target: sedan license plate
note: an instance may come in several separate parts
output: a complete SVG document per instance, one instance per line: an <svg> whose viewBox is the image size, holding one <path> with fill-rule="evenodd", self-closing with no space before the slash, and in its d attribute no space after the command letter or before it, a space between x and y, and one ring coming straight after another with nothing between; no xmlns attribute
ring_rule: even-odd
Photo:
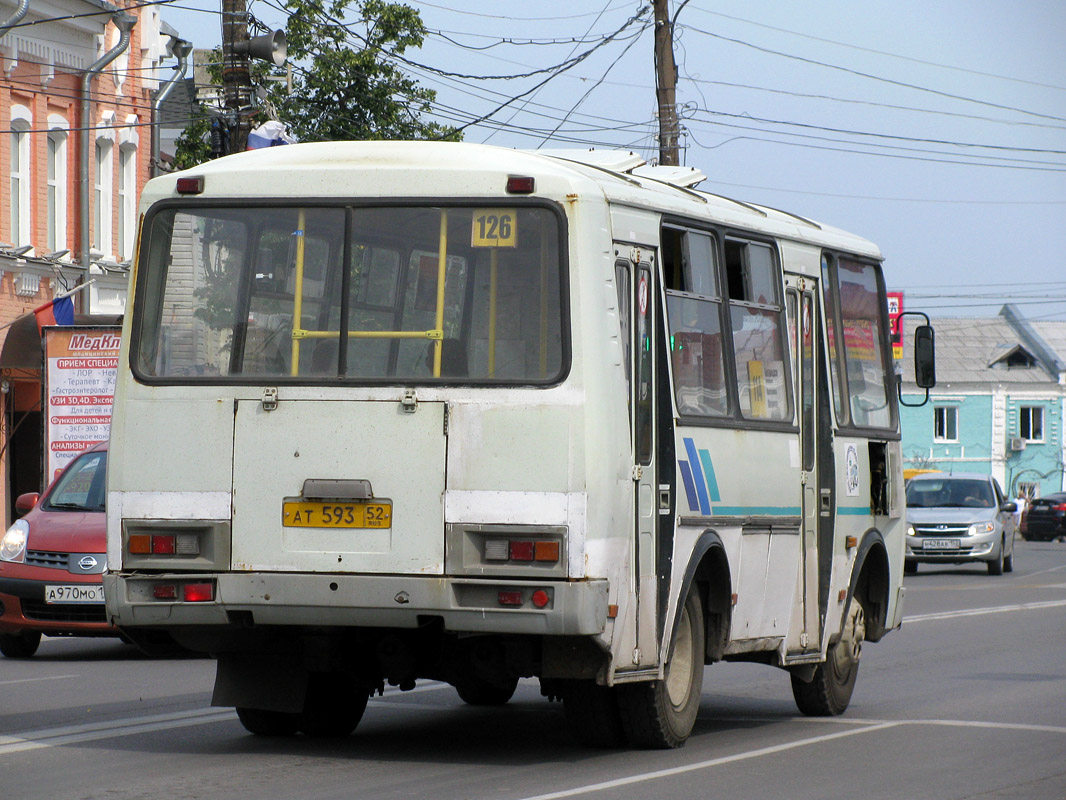
<svg viewBox="0 0 1066 800"><path fill-rule="evenodd" d="M346 501L330 502L284 501L282 525L287 527L335 528L344 529L382 529L391 527L392 502L356 502Z"/></svg>
<svg viewBox="0 0 1066 800"><path fill-rule="evenodd" d="M49 604L67 604L71 603L86 604L100 604L104 603L103 585L45 585L45 601Z"/></svg>
<svg viewBox="0 0 1066 800"><path fill-rule="evenodd" d="M928 550L955 550L960 548L960 541L957 539L924 539L923 549Z"/></svg>

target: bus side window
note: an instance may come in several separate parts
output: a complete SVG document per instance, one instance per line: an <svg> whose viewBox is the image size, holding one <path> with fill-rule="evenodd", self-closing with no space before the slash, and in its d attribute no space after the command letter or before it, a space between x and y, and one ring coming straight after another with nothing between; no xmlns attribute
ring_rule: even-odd
<svg viewBox="0 0 1066 800"><path fill-rule="evenodd" d="M671 362L676 402L680 414L698 416L724 416L729 413L730 405L725 377L721 315L721 299L718 287L718 264L716 242L710 234L699 231L685 231L667 227L662 230L662 256L670 337Z"/></svg>
<svg viewBox="0 0 1066 800"><path fill-rule="evenodd" d="M792 419L789 388L785 370L785 326L784 311L780 295L780 275L772 247L761 243L727 239L724 246L726 275L741 414L748 419L787 421Z"/></svg>

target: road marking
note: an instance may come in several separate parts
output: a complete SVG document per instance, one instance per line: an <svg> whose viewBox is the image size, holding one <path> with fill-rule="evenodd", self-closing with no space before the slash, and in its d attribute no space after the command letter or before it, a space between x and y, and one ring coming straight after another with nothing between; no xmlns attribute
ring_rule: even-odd
<svg viewBox="0 0 1066 800"><path fill-rule="evenodd" d="M0 736L0 755L52 747L75 743L157 731L230 720L235 718L235 710L210 708L189 711L64 727L25 732L16 736Z"/></svg>
<svg viewBox="0 0 1066 800"><path fill-rule="evenodd" d="M908 623L947 619L1019 611L1061 607L1066 606L1066 600L1058 600L1030 603L1025 603L993 607L977 608L910 616L904 616L904 623Z"/></svg>
<svg viewBox="0 0 1066 800"><path fill-rule="evenodd" d="M860 726L851 730L802 739L770 747L762 748L672 768L642 773L623 778L527 797L521 800L557 800L631 785L738 762L856 735L899 727L922 725L1047 732L1066 735L1066 727L1027 724L956 720L859 720L855 719L795 717L791 719L798 723L815 723ZM715 717L719 721L739 722L746 721L776 722L781 718L751 717Z"/></svg>
<svg viewBox="0 0 1066 800"><path fill-rule="evenodd" d="M753 750L667 769L648 772L604 782L523 798L523 800L554 800L616 788L686 773L774 754L802 747L899 726L900 722L885 722L865 727L793 741L788 743Z"/></svg>
<svg viewBox="0 0 1066 800"><path fill-rule="evenodd" d="M233 708L208 708L195 710L57 728L28 731L17 735L0 736L0 755L53 747L76 743L232 720L236 716ZM437 707L407 703L397 704L385 702L392 698L401 696L400 691L387 691L385 696L370 699L378 706L408 709L417 707L424 710L441 709ZM401 694L432 691L451 688L449 684L433 682L424 684ZM13 684L20 681L7 681Z"/></svg>
<svg viewBox="0 0 1066 800"><path fill-rule="evenodd" d="M56 675L58 676L53 676L29 678L0 681L0 686L23 683L44 681L51 680L74 679L81 676L75 675Z"/></svg>

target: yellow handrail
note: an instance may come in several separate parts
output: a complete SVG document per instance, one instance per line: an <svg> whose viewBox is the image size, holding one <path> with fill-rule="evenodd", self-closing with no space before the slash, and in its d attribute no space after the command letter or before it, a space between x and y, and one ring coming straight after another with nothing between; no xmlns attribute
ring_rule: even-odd
<svg viewBox="0 0 1066 800"><path fill-rule="evenodd" d="M300 342L296 332L302 324L302 302L304 270L306 213L302 207L298 212L298 230L294 233L297 237L296 256L295 294L294 299L292 344L290 374L296 377L299 373Z"/></svg>
<svg viewBox="0 0 1066 800"><path fill-rule="evenodd" d="M447 209L441 209L439 242L437 291L436 306L435 331L443 331L444 313L445 287L447 256L448 214ZM443 337L435 339L433 366L433 377L440 377L441 371Z"/></svg>
<svg viewBox="0 0 1066 800"><path fill-rule="evenodd" d="M498 282L498 248L492 247L490 253L490 283L488 361L488 377L495 377L496 344L497 303Z"/></svg>

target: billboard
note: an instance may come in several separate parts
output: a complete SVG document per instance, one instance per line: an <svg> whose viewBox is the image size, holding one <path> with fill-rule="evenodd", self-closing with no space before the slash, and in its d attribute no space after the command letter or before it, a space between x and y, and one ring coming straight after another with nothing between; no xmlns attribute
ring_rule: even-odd
<svg viewBox="0 0 1066 800"><path fill-rule="evenodd" d="M886 292L893 356L894 360L903 360L903 326L900 320L900 316L903 312L903 292Z"/></svg>
<svg viewBox="0 0 1066 800"><path fill-rule="evenodd" d="M120 341L120 328L111 326L76 327L44 327L45 380L43 385L45 485L49 484L61 470L83 451L108 438L110 426Z"/></svg>

